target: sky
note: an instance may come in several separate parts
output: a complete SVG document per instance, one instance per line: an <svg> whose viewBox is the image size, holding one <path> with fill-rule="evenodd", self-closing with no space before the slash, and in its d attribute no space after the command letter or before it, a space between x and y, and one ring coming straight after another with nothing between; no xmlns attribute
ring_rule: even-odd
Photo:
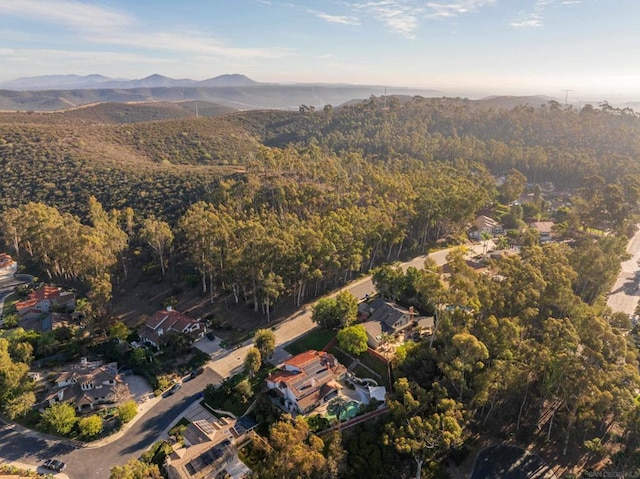
<svg viewBox="0 0 640 479"><path fill-rule="evenodd" d="M142 78L155 73L175 78L208 79L222 74L239 73L261 82L295 83L300 82L344 83L437 89L447 94L473 97L494 94L542 94L570 100L611 100L621 98L640 100L640 0L155 0L0 0L0 82L31 76L59 74L100 74L113 78Z"/></svg>

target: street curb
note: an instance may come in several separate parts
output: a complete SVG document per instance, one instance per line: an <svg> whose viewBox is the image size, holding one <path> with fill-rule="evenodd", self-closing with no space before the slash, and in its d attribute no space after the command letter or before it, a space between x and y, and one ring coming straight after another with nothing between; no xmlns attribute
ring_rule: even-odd
<svg viewBox="0 0 640 479"><path fill-rule="evenodd" d="M162 396L157 396L148 400L137 406L139 407L138 413L132 420L125 424L115 433L101 439L87 443L83 443L81 447L89 449L94 449L103 447L112 443L121 438L132 426L149 412L162 398Z"/></svg>

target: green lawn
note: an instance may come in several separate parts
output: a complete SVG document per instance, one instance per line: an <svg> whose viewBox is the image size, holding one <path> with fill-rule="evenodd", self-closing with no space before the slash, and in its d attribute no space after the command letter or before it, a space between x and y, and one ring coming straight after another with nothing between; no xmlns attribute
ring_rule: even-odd
<svg viewBox="0 0 640 479"><path fill-rule="evenodd" d="M362 364L366 365L372 370L379 374L383 381L384 382L379 385L388 386L389 382L388 368L385 362L370 355L366 353L362 353L358 358Z"/></svg>
<svg viewBox="0 0 640 479"><path fill-rule="evenodd" d="M335 346L326 351L335 356L335 357L339 363L346 367L348 367L355 360L351 356L340 350Z"/></svg>
<svg viewBox="0 0 640 479"><path fill-rule="evenodd" d="M354 375L360 378L369 378L373 379L379 383L380 384L381 383L381 379L376 376L372 375L370 371L365 368L360 364L355 367L352 371Z"/></svg>
<svg viewBox="0 0 640 479"><path fill-rule="evenodd" d="M335 332L321 329L314 329L308 333L284 348L287 352L293 355L299 354L308 350L322 350L335 336Z"/></svg>

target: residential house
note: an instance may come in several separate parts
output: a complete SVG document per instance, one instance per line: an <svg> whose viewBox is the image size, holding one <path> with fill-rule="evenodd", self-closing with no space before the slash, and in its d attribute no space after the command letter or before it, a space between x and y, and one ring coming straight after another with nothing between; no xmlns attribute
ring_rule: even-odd
<svg viewBox="0 0 640 479"><path fill-rule="evenodd" d="M505 233L503 226L496 221L489 217L484 215L480 215L475 219L472 227L469 232L469 237L474 240L482 240L482 234L486 233L492 236L500 235Z"/></svg>
<svg viewBox="0 0 640 479"><path fill-rule="evenodd" d="M367 343L369 347L373 349L377 349L381 345L382 335L383 334L382 325L379 321L374 321L369 320L360 324L364 328L367 335Z"/></svg>
<svg viewBox="0 0 640 479"><path fill-rule="evenodd" d="M529 224L530 228L534 229L539 233L540 241L541 243L552 241L553 239L553 233L552 229L555 225L555 223L550 221L541 221L539 222L533 222Z"/></svg>
<svg viewBox="0 0 640 479"><path fill-rule="evenodd" d="M138 333L142 341L152 345L158 349L160 345L160 338L169 332L187 334L193 337L202 337L205 333L203 324L199 321L191 318L168 307L167 309L158 311L152 315Z"/></svg>
<svg viewBox="0 0 640 479"><path fill-rule="evenodd" d="M402 331L409 328L413 331L421 336L431 334L434 328L435 323L433 317L419 316L410 309L406 309L388 302L391 307L383 306L380 310L384 312L377 315L373 315L366 321L361 323L367 335L367 345L373 349L378 349L382 344L383 333L393 336Z"/></svg>
<svg viewBox="0 0 640 479"><path fill-rule="evenodd" d="M420 336L431 335L435 327L435 319L432 315L431 317L425 316L421 316L416 319L414 323L414 332L418 333Z"/></svg>
<svg viewBox="0 0 640 479"><path fill-rule="evenodd" d="M39 288L29 293L26 299L15 303L16 310L21 319L38 318L42 315L50 313L54 309L74 311L76 299L74 292L65 292L56 287L44 285Z"/></svg>
<svg viewBox="0 0 640 479"><path fill-rule="evenodd" d="M320 351L310 350L295 356L284 362L282 369L272 374L266 379L267 387L283 398L285 409L290 412L307 413L321 404L336 396L342 387L339 382L345 375L347 371L345 367L339 363L333 355Z"/></svg>
<svg viewBox="0 0 640 479"><path fill-rule="evenodd" d="M0 278L9 277L13 276L17 270L17 262L13 260L11 256L5 253L0 253Z"/></svg>
<svg viewBox="0 0 640 479"><path fill-rule="evenodd" d="M378 298L372 302L370 306L373 311L368 321L375 321L381 323L382 331L394 335L411 326L412 322L418 315L416 311L412 307L408 308L403 307L394 303L387 302Z"/></svg>
<svg viewBox="0 0 640 479"><path fill-rule="evenodd" d="M118 373L117 363L104 364L100 361L89 362L83 357L80 363L67 370L60 373L55 380L55 385L46 397L45 402L47 406L62 402L71 404L80 412L90 411L103 404L113 404L129 396L129 390L127 385Z"/></svg>
<svg viewBox="0 0 640 479"><path fill-rule="evenodd" d="M226 474L235 479L242 479L250 474L251 470L239 460L235 445L243 441L249 432L257 426L256 421L246 415L238 419L225 417L196 420L189 424L184 433L184 447L178 443L171 454L167 456L165 466L169 479L216 478Z"/></svg>

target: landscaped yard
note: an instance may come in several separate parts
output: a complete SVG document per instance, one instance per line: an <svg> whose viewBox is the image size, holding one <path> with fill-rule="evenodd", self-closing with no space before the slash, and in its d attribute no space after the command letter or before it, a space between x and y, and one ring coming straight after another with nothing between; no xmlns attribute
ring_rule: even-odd
<svg viewBox="0 0 640 479"><path fill-rule="evenodd" d="M284 348L287 352L293 355L296 355L309 350L322 350L335 336L335 332L321 329L315 329Z"/></svg>
<svg viewBox="0 0 640 479"><path fill-rule="evenodd" d="M356 359L359 359L361 363L367 366L372 370L376 372L384 381L379 385L383 386L388 386L389 382L389 378L387 364L383 361L367 353L363 353Z"/></svg>
<svg viewBox="0 0 640 479"><path fill-rule="evenodd" d="M217 388L212 385L207 386L204 391L204 403L211 409L216 409L230 412L236 416L242 416L256 397L264 389L267 376L274 371L274 368L263 366L255 376L251 377L245 372L236 375L223 381Z"/></svg>
<svg viewBox="0 0 640 479"><path fill-rule="evenodd" d="M373 375L370 371L360 364L353 368L352 373L356 376L362 379L367 378L373 379L380 385L385 385L382 379L377 376Z"/></svg>
<svg viewBox="0 0 640 479"><path fill-rule="evenodd" d="M337 344L326 351L333 355L334 355L338 362L344 366L348 368L355 359L349 355L338 348Z"/></svg>

